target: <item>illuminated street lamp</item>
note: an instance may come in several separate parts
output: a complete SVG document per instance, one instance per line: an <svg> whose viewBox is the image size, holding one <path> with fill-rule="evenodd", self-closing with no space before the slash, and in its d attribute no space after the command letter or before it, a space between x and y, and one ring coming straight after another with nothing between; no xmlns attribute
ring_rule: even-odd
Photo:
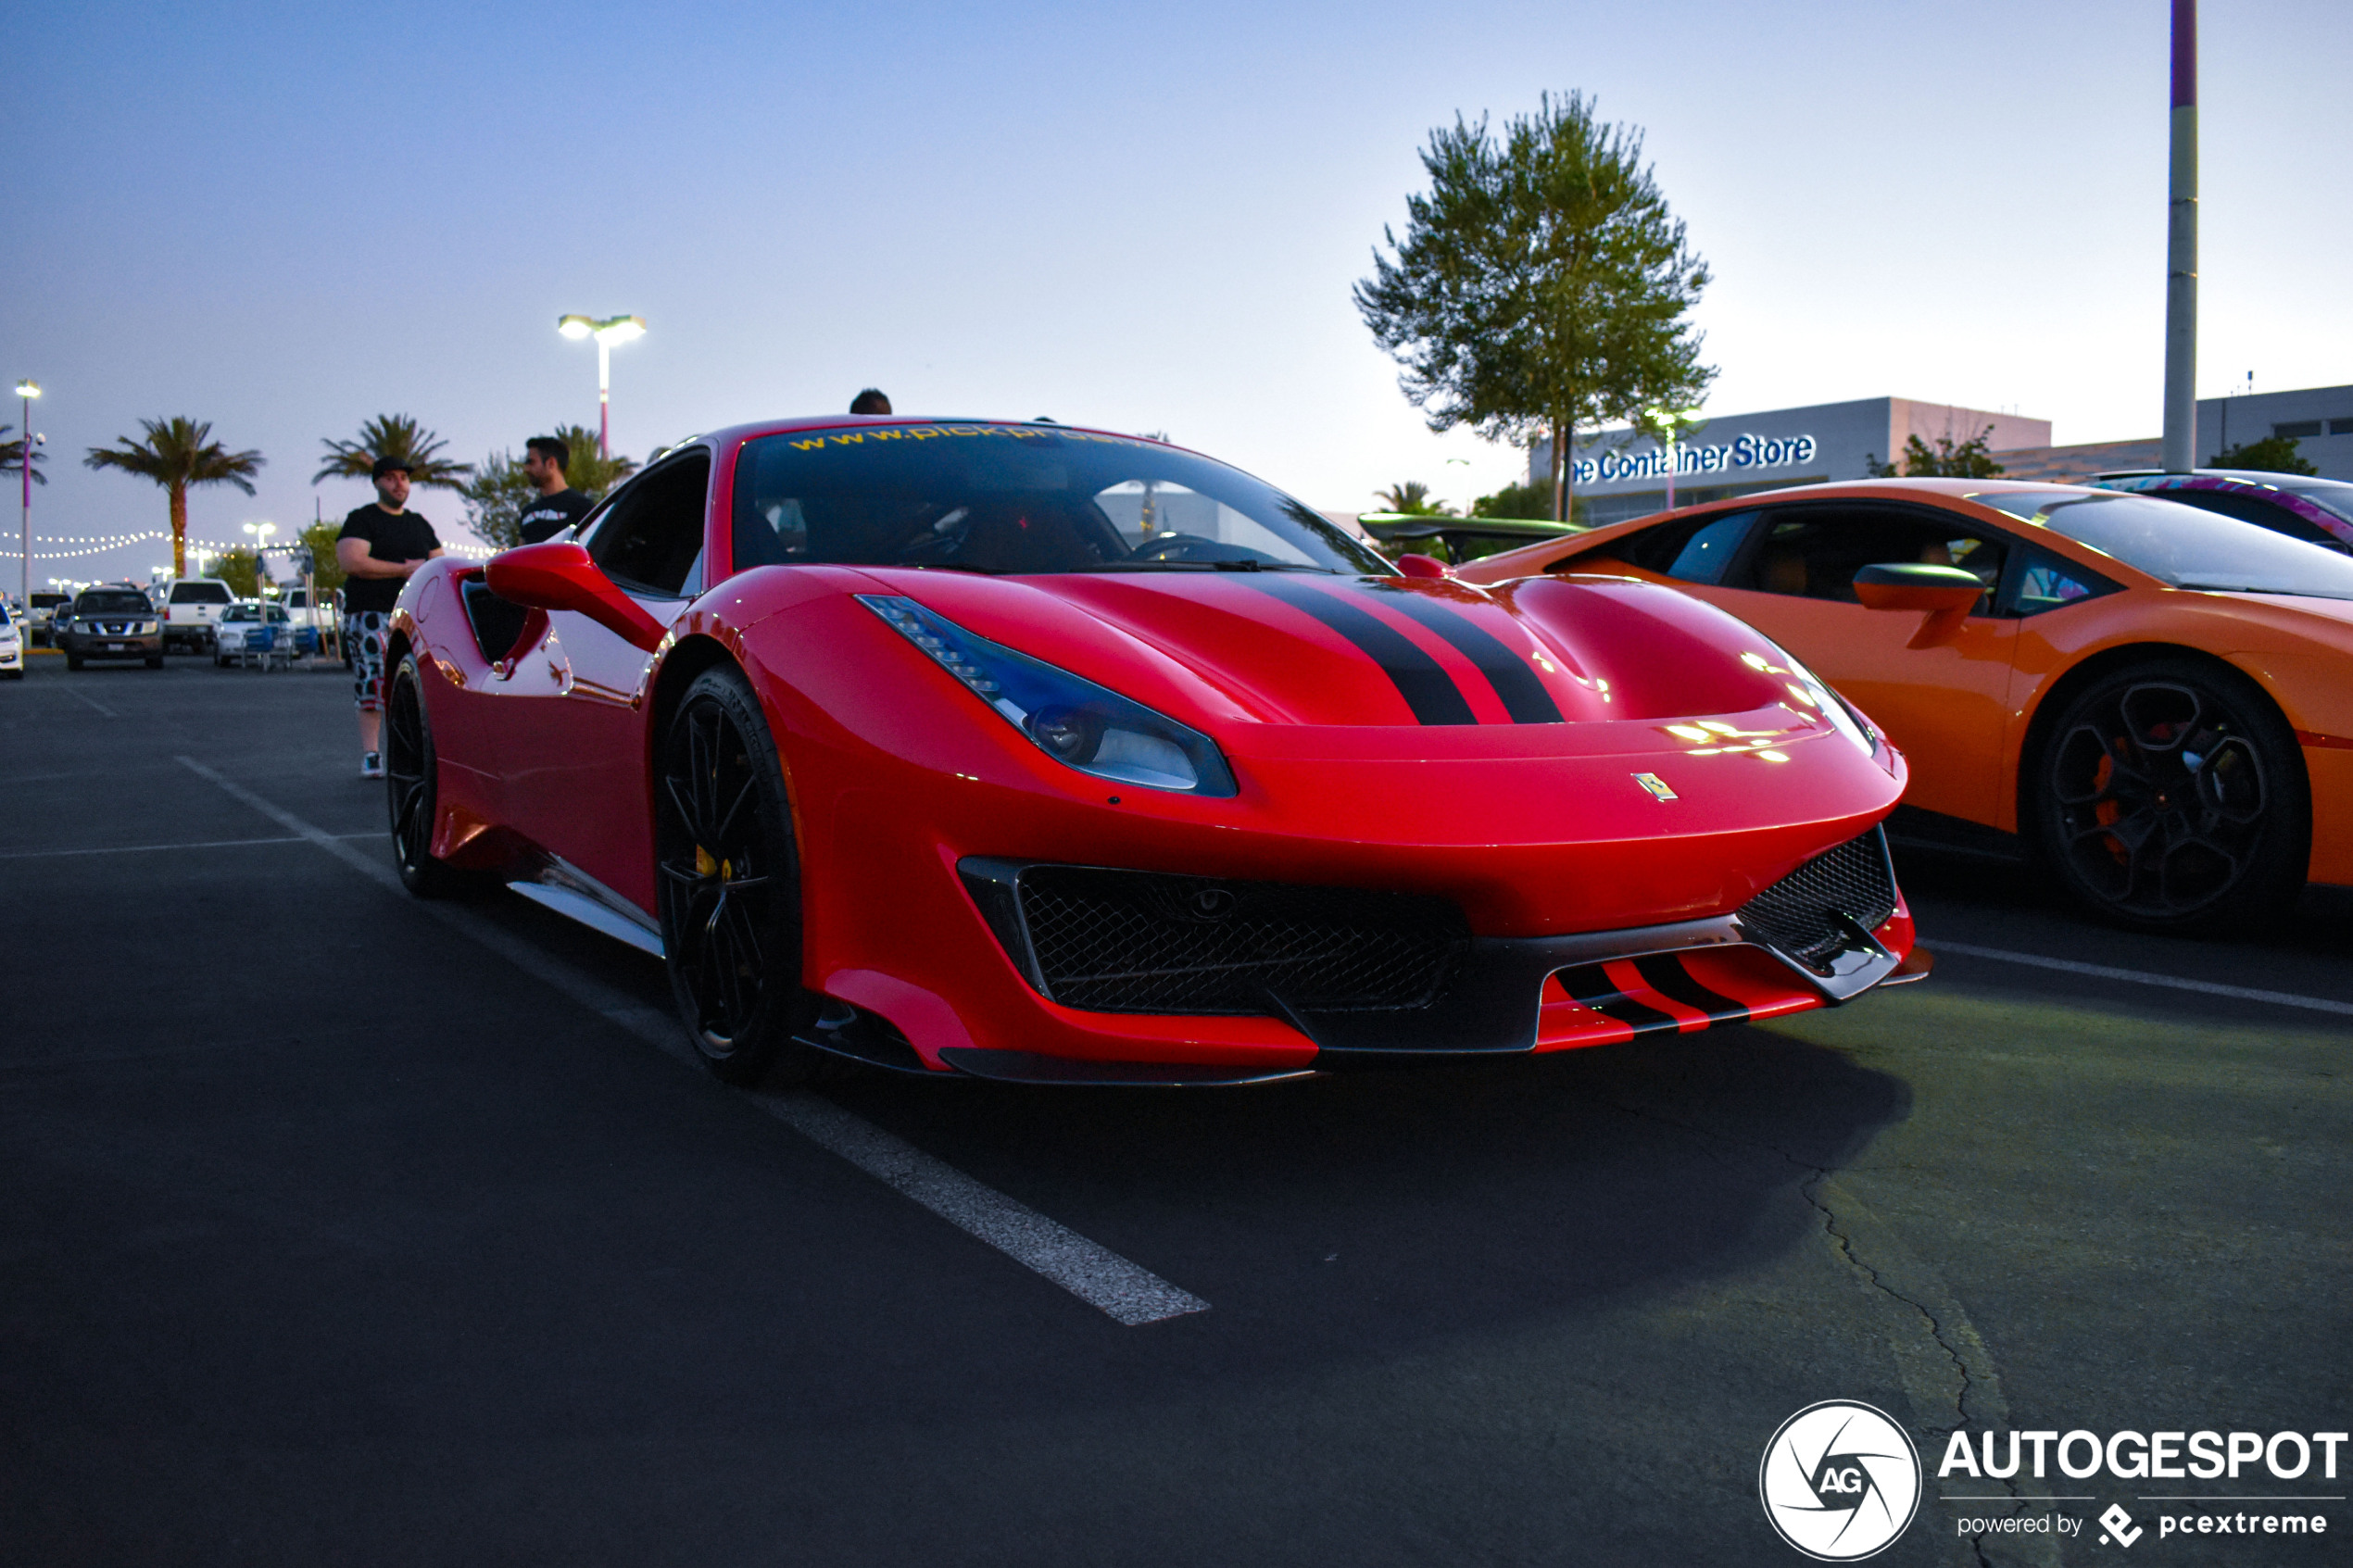
<svg viewBox="0 0 2353 1568"><path fill-rule="evenodd" d="M631 342L645 334L646 327L642 318L630 315L616 316L600 320L573 313L560 318L558 329L564 337L577 340L593 336L598 344L599 395L599 456L609 458L610 349L613 344Z"/></svg>
<svg viewBox="0 0 2353 1568"><path fill-rule="evenodd" d="M20 449L22 477L20 578L19 608L22 613L30 614L30 498L34 450L39 442L31 431L30 420L30 401L41 395L41 387L27 377L17 383L16 390L21 404Z"/></svg>

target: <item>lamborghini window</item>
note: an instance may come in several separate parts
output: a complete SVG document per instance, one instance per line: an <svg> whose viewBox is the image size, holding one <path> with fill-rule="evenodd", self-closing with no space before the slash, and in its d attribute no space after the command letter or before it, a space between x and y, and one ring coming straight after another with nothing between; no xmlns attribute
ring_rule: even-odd
<svg viewBox="0 0 2353 1568"><path fill-rule="evenodd" d="M2233 519L2138 494L2057 488L1982 493L1970 498L2084 544L2177 588L2353 598L2353 558Z"/></svg>
<svg viewBox="0 0 2353 1568"><path fill-rule="evenodd" d="M661 464L631 481L614 498L594 528L587 548L600 569L625 589L660 597L690 596L700 589L699 570L711 460L707 450L699 449Z"/></svg>
<svg viewBox="0 0 2353 1568"><path fill-rule="evenodd" d="M2118 591L2118 585L2084 570L2049 551L2030 546L2022 547L2021 569L2003 595L1999 614L2027 618Z"/></svg>
<svg viewBox="0 0 2353 1568"><path fill-rule="evenodd" d="M2006 552L2002 543L1972 534L1954 519L1926 510L1883 507L1831 505L1780 508L1768 515L1767 532L1733 585L1777 594L1856 603L1853 579L1863 567L1879 564L1920 563L1958 567L1977 576L1989 591L1999 583Z"/></svg>
<svg viewBox="0 0 2353 1568"><path fill-rule="evenodd" d="M1637 566L1682 581L1704 585L1722 583L1726 569L1738 554L1743 542L1760 514L1752 508L1714 517L1667 523L1642 533L1627 541L1615 552ZM1572 571L1579 569L1577 557L1562 561L1556 570Z"/></svg>
<svg viewBox="0 0 2353 1568"><path fill-rule="evenodd" d="M733 541L736 568L805 563L921 567L997 573L1130 571L1297 570L1389 574L1389 564L1319 514L1244 473L1151 441L1036 425L941 424L788 433L748 442L737 462Z"/></svg>

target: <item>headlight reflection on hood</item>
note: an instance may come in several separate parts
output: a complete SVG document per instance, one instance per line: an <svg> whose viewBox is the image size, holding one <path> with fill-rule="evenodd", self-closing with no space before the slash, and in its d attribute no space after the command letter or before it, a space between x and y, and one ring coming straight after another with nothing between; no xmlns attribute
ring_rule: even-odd
<svg viewBox="0 0 2353 1568"><path fill-rule="evenodd" d="M1206 797L1234 797L1238 789L1226 761L1210 737L1079 676L972 633L912 599L901 596L857 595L856 598L952 674L1051 757L1078 771L1115 782Z"/></svg>

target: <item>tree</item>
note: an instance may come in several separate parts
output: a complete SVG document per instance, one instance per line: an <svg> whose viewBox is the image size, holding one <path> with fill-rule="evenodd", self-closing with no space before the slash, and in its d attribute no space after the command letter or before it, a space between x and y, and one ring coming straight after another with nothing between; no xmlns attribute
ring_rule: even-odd
<svg viewBox="0 0 2353 1568"><path fill-rule="evenodd" d="M118 437L117 447L91 447L84 461L91 470L116 469L150 480L168 491L174 576L186 576L187 490L194 484L230 483L250 496L256 493L251 478L266 461L257 449L233 454L210 439L210 424L175 416L165 420L142 420L143 439Z"/></svg>
<svg viewBox="0 0 2353 1568"><path fill-rule="evenodd" d="M18 473L23 470L26 441L19 439L0 440L0 473ZM45 485L46 478L40 467L47 461L47 455L36 442L33 445L31 481L36 483ZM0 422L0 436L5 436L15 427Z"/></svg>
<svg viewBox="0 0 2353 1568"><path fill-rule="evenodd" d="M520 518L537 490L524 475L522 462L504 450L491 454L462 489L470 528L482 541L502 550L522 544ZM635 470L637 463L623 456L598 453L596 433L577 424L556 427L552 433L565 444L571 454L566 466L567 482L594 500L600 499L620 480Z"/></svg>
<svg viewBox="0 0 2353 1568"><path fill-rule="evenodd" d="M230 586L233 594L242 598L258 597L258 577L256 556L251 549L240 546L212 557L207 562L207 575L222 581Z"/></svg>
<svg viewBox="0 0 2353 1568"><path fill-rule="evenodd" d="M1554 519L1553 487L1548 480L1509 484L1495 493L1476 498L1470 515L1476 517L1510 520ZM1585 497L1574 497L1569 521L1583 525L1590 514L1590 503Z"/></svg>
<svg viewBox="0 0 2353 1568"><path fill-rule="evenodd" d="M337 477L370 478L374 462L389 456L408 461L411 484L461 491L472 471L472 465L458 463L435 456L447 443L407 414L378 415L363 422L354 441L321 438L328 454L312 481L314 485Z"/></svg>
<svg viewBox="0 0 2353 1568"><path fill-rule="evenodd" d="M1903 455L1902 474L1906 477L1993 478L2001 476L2007 470L1991 455L1988 444L1994 428L1990 425L1957 445L1950 436L1940 437L1933 451L1916 434L1908 434ZM1866 472L1874 477L1897 477L1897 464L1879 462L1874 454L1865 454Z"/></svg>
<svg viewBox="0 0 2353 1568"><path fill-rule="evenodd" d="M336 556L336 541L340 533L340 524L329 521L315 523L302 528L299 537L301 545L311 551L314 562L313 576L320 602L330 602L333 592L343 586L347 574Z"/></svg>
<svg viewBox="0 0 2353 1568"><path fill-rule="evenodd" d="M1406 481L1394 483L1386 489L1375 492L1375 496L1394 514L1420 516L1455 516L1453 508L1430 496L1427 484L1417 482Z"/></svg>
<svg viewBox="0 0 2353 1568"><path fill-rule="evenodd" d="M1406 239L1383 229L1394 259L1375 251L1375 277L1356 283L1352 296L1377 341L1406 368L1400 387L1437 431L1466 422L1490 440L1552 441L1552 517L1568 516L1572 439L1578 428L1634 418L1648 407L1696 407L1716 372L1698 362L1702 342L1685 317L1710 279L1642 161L1640 131L1596 121L1593 102L1574 92L1560 101L1546 94L1536 115L1512 119L1497 142L1481 121L1435 130L1420 157L1432 187L1409 198Z"/></svg>
<svg viewBox="0 0 2353 1568"><path fill-rule="evenodd" d="M2208 467L2268 471L2311 477L2319 475L2317 468L2301 455L2296 438L2275 435L2227 448L2216 453Z"/></svg>

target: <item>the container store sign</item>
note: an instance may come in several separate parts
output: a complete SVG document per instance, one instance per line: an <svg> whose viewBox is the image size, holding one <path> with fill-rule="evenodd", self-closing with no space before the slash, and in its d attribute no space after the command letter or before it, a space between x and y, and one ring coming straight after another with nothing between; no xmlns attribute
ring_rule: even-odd
<svg viewBox="0 0 2353 1568"><path fill-rule="evenodd" d="M1728 444L1682 444L1673 449L1673 470L1677 475L1783 467L1813 462L1820 447L1811 433L1774 439L1743 433ZM1584 483L1664 477L1669 471L1667 451L1655 448L1629 454L1608 450L1596 458L1580 459L1575 466L1575 482Z"/></svg>

